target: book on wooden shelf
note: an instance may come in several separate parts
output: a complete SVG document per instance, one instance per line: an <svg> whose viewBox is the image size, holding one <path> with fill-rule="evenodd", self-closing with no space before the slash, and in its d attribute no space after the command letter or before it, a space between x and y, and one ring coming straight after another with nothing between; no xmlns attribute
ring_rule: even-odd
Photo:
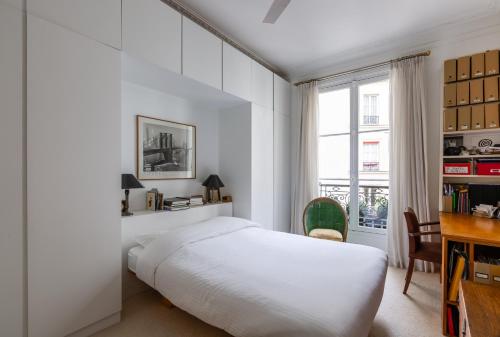
<svg viewBox="0 0 500 337"><path fill-rule="evenodd" d="M456 336L454 326L455 328L453 317L452 307L447 307L447 316L448 334L451 336Z"/></svg>
<svg viewBox="0 0 500 337"><path fill-rule="evenodd" d="M448 300L451 301L455 301L455 303L458 299L458 294L459 284L465 269L466 259L462 256L458 256L457 262L455 266L448 293Z"/></svg>

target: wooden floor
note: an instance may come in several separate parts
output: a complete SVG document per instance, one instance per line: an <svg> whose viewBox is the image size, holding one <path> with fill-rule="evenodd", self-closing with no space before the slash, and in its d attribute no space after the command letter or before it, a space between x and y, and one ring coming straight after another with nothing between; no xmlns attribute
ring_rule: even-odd
<svg viewBox="0 0 500 337"><path fill-rule="evenodd" d="M383 300L374 322L369 337L440 337L440 287L438 275L418 272L413 273L412 282L406 296L402 294L405 270L393 268L389 268L386 283ZM162 297L152 290L135 296L123 304L122 322L93 336L96 337L231 337L227 333L203 322L177 308L170 308L162 303Z"/></svg>

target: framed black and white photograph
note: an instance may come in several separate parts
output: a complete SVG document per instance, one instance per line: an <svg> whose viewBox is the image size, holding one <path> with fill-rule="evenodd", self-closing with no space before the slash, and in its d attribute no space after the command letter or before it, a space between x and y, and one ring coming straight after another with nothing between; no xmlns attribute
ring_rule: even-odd
<svg viewBox="0 0 500 337"><path fill-rule="evenodd" d="M137 115L137 174L138 178L143 180L178 179L191 179L196 177L196 126Z"/></svg>

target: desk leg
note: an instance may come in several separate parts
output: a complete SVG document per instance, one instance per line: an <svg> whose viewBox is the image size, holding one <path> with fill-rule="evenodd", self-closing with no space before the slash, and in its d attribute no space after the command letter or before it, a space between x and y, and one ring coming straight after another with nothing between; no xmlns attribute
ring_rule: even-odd
<svg viewBox="0 0 500 337"><path fill-rule="evenodd" d="M447 292L448 288L448 280L447 276L448 264L448 240L443 237L442 240L442 255L441 272L442 284L441 282L442 292L442 313L441 311L442 317L442 334L447 336L447 300L448 296Z"/></svg>
<svg viewBox="0 0 500 337"><path fill-rule="evenodd" d="M474 268L475 250L475 244L471 242L470 244L469 242L469 280L472 281L474 280Z"/></svg>

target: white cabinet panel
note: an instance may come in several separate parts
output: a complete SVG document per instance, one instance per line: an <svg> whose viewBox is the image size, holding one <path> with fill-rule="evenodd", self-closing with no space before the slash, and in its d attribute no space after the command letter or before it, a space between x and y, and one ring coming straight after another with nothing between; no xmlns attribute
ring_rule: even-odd
<svg viewBox="0 0 500 337"><path fill-rule="evenodd" d="M275 74L274 75L274 111L278 111L283 114L290 116L291 110L291 84Z"/></svg>
<svg viewBox="0 0 500 337"><path fill-rule="evenodd" d="M55 337L64 336L120 311L121 307L120 205L121 195L120 183L121 91L121 60L119 51L28 14L27 25L27 145L28 293L28 336Z"/></svg>
<svg viewBox="0 0 500 337"><path fill-rule="evenodd" d="M24 8L24 1L22 0L0 0L0 5L3 4L7 5L8 6L13 6L18 9L21 10L25 9Z"/></svg>
<svg viewBox="0 0 500 337"><path fill-rule="evenodd" d="M28 13L35 15L101 42L119 49L121 48L121 0L27 0L27 9Z"/></svg>
<svg viewBox="0 0 500 337"><path fill-rule="evenodd" d="M182 35L182 74L198 81L209 85L222 91L222 40L192 21L183 16Z"/></svg>
<svg viewBox="0 0 500 337"><path fill-rule="evenodd" d="M252 60L252 102L257 104L270 110L273 110L273 74L272 72L255 61Z"/></svg>
<svg viewBox="0 0 500 337"><path fill-rule="evenodd" d="M181 60L182 16L166 4L159 0L123 0L123 50L132 55L142 58L148 62L177 73L181 73Z"/></svg>
<svg viewBox="0 0 500 337"><path fill-rule="evenodd" d="M290 228L291 207L290 174L290 118L277 111L274 111L274 230L289 232Z"/></svg>
<svg viewBox="0 0 500 337"><path fill-rule="evenodd" d="M24 139L23 120L23 15L20 10L0 3L0 100L1 104L0 113L0 210L1 217L0 227L0 336L23 337L24 271L24 255L23 182Z"/></svg>
<svg viewBox="0 0 500 337"><path fill-rule="evenodd" d="M251 101L251 78L252 60L246 55L232 46L224 42L223 45L223 90L228 93L235 95L248 101Z"/></svg>
<svg viewBox="0 0 500 337"><path fill-rule="evenodd" d="M251 154L252 170L251 178L252 192L252 203L251 207L252 213L252 220L260 224L265 228L272 230L274 217L273 204L274 199L273 194L273 119L273 112L256 104L252 104L251 126L252 146Z"/></svg>

